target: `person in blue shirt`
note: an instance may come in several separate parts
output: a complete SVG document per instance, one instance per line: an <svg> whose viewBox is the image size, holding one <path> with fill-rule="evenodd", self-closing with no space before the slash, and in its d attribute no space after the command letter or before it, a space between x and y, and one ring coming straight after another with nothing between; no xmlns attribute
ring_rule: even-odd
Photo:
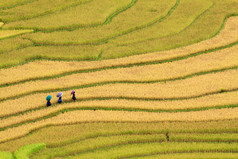
<svg viewBox="0 0 238 159"><path fill-rule="evenodd" d="M57 96L59 99L58 98L58 103L62 103L62 98L63 92L61 92L57 94Z"/></svg>
<svg viewBox="0 0 238 159"><path fill-rule="evenodd" d="M58 102L58 103L62 103L62 97L59 97Z"/></svg>

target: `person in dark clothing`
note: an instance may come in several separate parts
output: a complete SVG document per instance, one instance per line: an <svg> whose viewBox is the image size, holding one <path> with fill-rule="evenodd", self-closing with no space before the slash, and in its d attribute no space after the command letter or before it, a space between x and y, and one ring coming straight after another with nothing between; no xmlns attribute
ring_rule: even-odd
<svg viewBox="0 0 238 159"><path fill-rule="evenodd" d="M59 92L57 95L57 96L59 99L58 98L58 103L62 103L62 98L63 92Z"/></svg>
<svg viewBox="0 0 238 159"><path fill-rule="evenodd" d="M58 103L62 103L62 97L59 97L58 102Z"/></svg>
<svg viewBox="0 0 238 159"><path fill-rule="evenodd" d="M74 89L71 93L72 96L73 94L72 98L74 101L74 103L76 99L75 95L75 91Z"/></svg>
<svg viewBox="0 0 238 159"><path fill-rule="evenodd" d="M47 102L47 107L52 105L51 104L50 100L49 99Z"/></svg>
<svg viewBox="0 0 238 159"><path fill-rule="evenodd" d="M51 106L51 102L49 101L53 98L51 97L53 96L49 95L46 97L47 103L47 107L50 106Z"/></svg>
<svg viewBox="0 0 238 159"><path fill-rule="evenodd" d="M75 95L75 92L74 91L72 99L74 100L74 103L76 99Z"/></svg>

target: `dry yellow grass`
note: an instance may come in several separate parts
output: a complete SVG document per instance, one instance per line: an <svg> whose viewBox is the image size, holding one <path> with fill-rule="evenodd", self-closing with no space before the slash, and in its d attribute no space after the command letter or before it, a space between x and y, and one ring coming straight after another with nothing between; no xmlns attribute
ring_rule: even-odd
<svg viewBox="0 0 238 159"><path fill-rule="evenodd" d="M17 127L8 129L4 131L0 132L0 142L2 142L14 138L27 134L30 131L37 128L43 127L47 125L64 124L83 122L87 122L110 121L137 121L135 122L144 121L152 122L159 121L199 121L218 120L233 119L237 119L238 115L238 108L234 108L232 109L224 109L210 110L194 112L169 113L160 113L138 112L112 111L90 111L86 110L82 111L76 111L64 113L54 117L41 121L24 125Z"/></svg>
<svg viewBox="0 0 238 159"><path fill-rule="evenodd" d="M33 32L33 30L1 30L0 33L0 39L1 39L13 36L20 35L21 34Z"/></svg>
<svg viewBox="0 0 238 159"><path fill-rule="evenodd" d="M198 76L192 78L164 83L142 84L111 84L94 87L85 88L78 90L79 96L84 98L93 97L108 97L106 96L114 97L125 96L129 97L150 98L169 98L190 96L194 96L206 93L208 92L219 91L222 89L231 89L238 88L238 70L230 70L228 71ZM13 96L18 96L22 94L27 93L34 91L38 91L52 89L57 89L71 87L75 87L86 83L83 83L83 76L72 75L67 77L63 77L59 79L55 79L43 81L30 82L12 86L0 88L0 98L7 98ZM95 79L95 76L92 75L92 81L86 81L87 83L91 82L101 82L109 80L102 76ZM117 78L115 79L120 79L118 75L113 77ZM108 74L106 70L104 75ZM125 80L129 80L126 77Z"/></svg>
<svg viewBox="0 0 238 159"><path fill-rule="evenodd" d="M176 57L188 55L195 52L214 48L229 44L238 40L238 17L232 17L228 19L224 28L217 36L213 38L193 45L187 46L172 50L139 55L117 59L106 60L100 61L91 61L73 62L41 61L37 61L28 63L24 65L13 68L3 69L0 70L0 75L1 79L0 83L13 82L17 81L31 78L48 76L52 75L52 76L60 73L78 70L105 67L121 65L124 65L141 62L146 62L158 60L163 60ZM49 71L42 71L47 69ZM35 71L28 71L33 70ZM231 60L234 61L236 60Z"/></svg>
<svg viewBox="0 0 238 159"><path fill-rule="evenodd" d="M23 115L14 116L6 119L2 120L0 124L0 127L4 127L28 120L32 120L52 114L65 109L77 108L94 107L119 108L128 109L146 109L153 110L164 109L168 110L183 109L187 109L200 108L218 106L225 105L238 104L237 101L238 92L229 92L231 93L226 93L208 96L196 99L185 100L181 101L152 101L118 100L108 100L102 101L98 100L94 101L83 101L74 103L60 104L59 105L35 111L30 112ZM3 109L0 115L5 115L9 113L14 113L25 110L30 108L34 108L40 106L41 108L45 104L43 100L39 100L39 96L34 98L30 98L30 101L37 101L28 104L27 100L22 100L15 104L11 104L11 102L8 102L8 105L4 104L3 107L8 109ZM40 98L44 98L46 96L40 96Z"/></svg>

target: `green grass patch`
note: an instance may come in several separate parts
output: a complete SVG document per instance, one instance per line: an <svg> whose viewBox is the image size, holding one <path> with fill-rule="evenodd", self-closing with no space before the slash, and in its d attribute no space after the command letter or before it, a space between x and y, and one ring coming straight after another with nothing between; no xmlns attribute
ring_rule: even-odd
<svg viewBox="0 0 238 159"><path fill-rule="evenodd" d="M38 151L45 148L47 146L43 143L39 143L37 144L33 144L24 146L20 148L14 152L14 155L16 159L29 159L29 156Z"/></svg>
<svg viewBox="0 0 238 159"><path fill-rule="evenodd" d="M0 152L0 158L3 159L14 159L14 158L11 152Z"/></svg>

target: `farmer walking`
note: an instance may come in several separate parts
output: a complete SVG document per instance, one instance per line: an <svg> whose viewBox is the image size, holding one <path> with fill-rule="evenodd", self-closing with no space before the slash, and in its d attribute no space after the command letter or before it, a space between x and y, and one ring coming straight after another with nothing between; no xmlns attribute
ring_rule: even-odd
<svg viewBox="0 0 238 159"><path fill-rule="evenodd" d="M76 99L75 95L75 91L74 89L71 93L72 96L73 94L72 98L74 101L74 103Z"/></svg>
<svg viewBox="0 0 238 159"><path fill-rule="evenodd" d="M62 103L62 97L63 93L61 92L57 94L57 96L59 99L58 98L58 103Z"/></svg>
<svg viewBox="0 0 238 159"><path fill-rule="evenodd" d="M49 101L53 98L51 97L53 96L49 95L46 97L47 103L47 107L50 106L51 106L51 102Z"/></svg>

